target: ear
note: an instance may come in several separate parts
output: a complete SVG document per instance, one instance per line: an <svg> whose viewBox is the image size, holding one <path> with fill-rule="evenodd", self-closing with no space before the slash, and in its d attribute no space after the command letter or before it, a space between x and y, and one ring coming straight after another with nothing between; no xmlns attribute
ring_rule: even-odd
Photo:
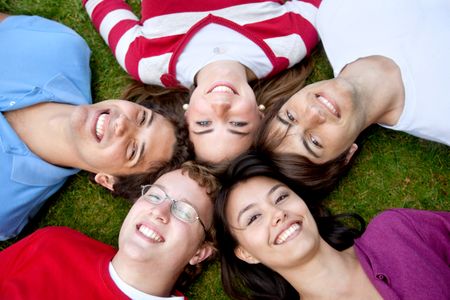
<svg viewBox="0 0 450 300"><path fill-rule="evenodd" d="M259 114L260 119L263 119L265 115L264 116L264 112L260 111L258 112Z"/></svg>
<svg viewBox="0 0 450 300"><path fill-rule="evenodd" d="M213 254L215 252L215 248L211 245L209 243L205 242L197 251L193 257L189 260L189 264L194 265L199 263L203 261Z"/></svg>
<svg viewBox="0 0 450 300"><path fill-rule="evenodd" d="M350 148L348 152L347 153L345 161L346 164L350 161L352 157L357 150L358 148L357 144L353 143Z"/></svg>
<svg viewBox="0 0 450 300"><path fill-rule="evenodd" d="M256 264L260 263L260 261L254 257L247 251L241 247L239 245L234 251L235 255L241 260L246 262L250 264Z"/></svg>
<svg viewBox="0 0 450 300"><path fill-rule="evenodd" d="M95 175L95 179L96 183L97 183L110 190L113 191L113 186L116 181L116 177L105 173L98 173Z"/></svg>

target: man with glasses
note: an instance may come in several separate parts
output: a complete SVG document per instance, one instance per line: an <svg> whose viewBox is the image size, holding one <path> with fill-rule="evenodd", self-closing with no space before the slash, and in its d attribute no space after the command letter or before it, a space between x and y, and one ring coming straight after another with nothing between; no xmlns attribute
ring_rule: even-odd
<svg viewBox="0 0 450 300"><path fill-rule="evenodd" d="M190 163L185 163L180 169L164 174L152 185L142 186L142 195L131 208L122 225L119 235L117 250L110 246L90 238L74 230L63 227L48 227L40 230L19 242L0 252L0 298L11 299L48 299L52 298L81 299L161 299L161 297L170 297L174 299L185 299L176 289L183 289L192 278L192 274L197 275L201 269L197 265L210 257L214 252L211 233L213 200L218 186L216 179L203 167Z"/></svg>

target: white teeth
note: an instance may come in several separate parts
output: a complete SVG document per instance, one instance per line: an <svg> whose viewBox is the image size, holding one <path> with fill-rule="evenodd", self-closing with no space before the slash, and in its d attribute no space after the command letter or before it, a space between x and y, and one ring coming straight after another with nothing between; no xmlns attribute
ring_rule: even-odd
<svg viewBox="0 0 450 300"><path fill-rule="evenodd" d="M227 93L234 94L233 88L232 90L230 87L222 85L220 85L215 87L209 92L212 93L216 93L214 92L221 93Z"/></svg>
<svg viewBox="0 0 450 300"><path fill-rule="evenodd" d="M336 115L337 115L337 111L333 105L325 98L321 96L318 96L318 100L320 101Z"/></svg>
<svg viewBox="0 0 450 300"><path fill-rule="evenodd" d="M139 228L139 232L140 232L145 236L157 242L162 242L163 240L161 236L151 229L143 225L142 224Z"/></svg>
<svg viewBox="0 0 450 300"><path fill-rule="evenodd" d="M278 236L275 242L275 244L280 244L285 242L292 234L300 229L300 225L298 223L294 223L287 229Z"/></svg>
<svg viewBox="0 0 450 300"><path fill-rule="evenodd" d="M104 123L107 115L106 113L102 113L99 117L97 121L96 128L96 135L99 140L100 140L103 138L104 132Z"/></svg>

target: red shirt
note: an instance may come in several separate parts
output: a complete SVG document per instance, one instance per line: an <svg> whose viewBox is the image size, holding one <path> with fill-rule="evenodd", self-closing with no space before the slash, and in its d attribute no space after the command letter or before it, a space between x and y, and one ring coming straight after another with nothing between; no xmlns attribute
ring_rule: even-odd
<svg viewBox="0 0 450 300"><path fill-rule="evenodd" d="M62 299L66 300L75 299L79 300L92 299L129 299L114 283L109 274L108 267L111 260L117 251L115 248L90 238L81 233L66 227L47 227L36 232L6 249L0 253L0 298L9 300L16 299Z"/></svg>

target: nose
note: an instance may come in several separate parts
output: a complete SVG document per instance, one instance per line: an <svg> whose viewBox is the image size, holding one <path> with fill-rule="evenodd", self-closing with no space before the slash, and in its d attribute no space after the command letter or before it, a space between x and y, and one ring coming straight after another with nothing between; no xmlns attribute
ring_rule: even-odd
<svg viewBox="0 0 450 300"><path fill-rule="evenodd" d="M324 123L326 120L323 112L318 106L314 105L311 105L306 109L304 118L308 125L318 125Z"/></svg>
<svg viewBox="0 0 450 300"><path fill-rule="evenodd" d="M151 215L157 220L165 224L167 224L169 220L171 212L170 213L172 202L171 200L165 199L162 203L158 204L153 204L153 206L151 210Z"/></svg>
<svg viewBox="0 0 450 300"><path fill-rule="evenodd" d="M130 120L124 115L122 114L118 116L115 121L114 128L115 135L119 136L123 136L127 131L131 124Z"/></svg>
<svg viewBox="0 0 450 300"><path fill-rule="evenodd" d="M274 211L272 217L272 226L276 226L282 223L283 223L287 216L286 212L280 208L274 207Z"/></svg>
<svg viewBox="0 0 450 300"><path fill-rule="evenodd" d="M231 105L230 101L226 100L214 100L211 105L214 111L217 116L222 117L227 113L231 106Z"/></svg>

